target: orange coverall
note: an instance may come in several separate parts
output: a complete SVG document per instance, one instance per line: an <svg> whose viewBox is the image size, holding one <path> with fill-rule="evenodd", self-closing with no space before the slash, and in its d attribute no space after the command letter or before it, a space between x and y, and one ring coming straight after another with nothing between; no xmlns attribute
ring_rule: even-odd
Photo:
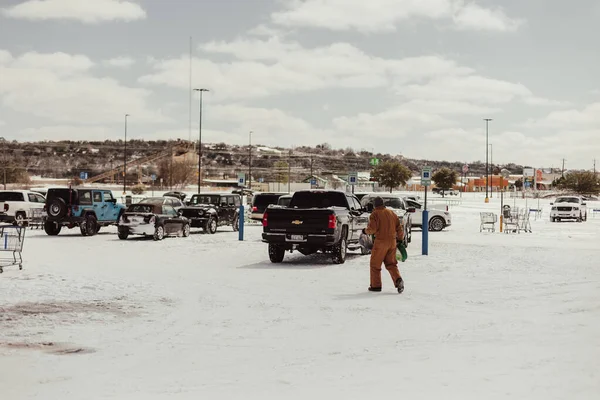
<svg viewBox="0 0 600 400"><path fill-rule="evenodd" d="M370 283L372 288L382 288L381 272L383 263L390 274L395 286L397 280L400 276L397 259L396 260L397 240L402 240L404 236L403 228L397 215L392 211L385 208L385 206L375 208L370 217L368 226L365 230L366 234L375 235L370 262Z"/></svg>

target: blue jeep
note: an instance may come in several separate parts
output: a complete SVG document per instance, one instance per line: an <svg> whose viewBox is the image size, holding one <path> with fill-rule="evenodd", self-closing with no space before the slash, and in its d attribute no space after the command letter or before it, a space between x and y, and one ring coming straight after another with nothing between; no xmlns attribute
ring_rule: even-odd
<svg viewBox="0 0 600 400"><path fill-rule="evenodd" d="M82 236L94 236L103 226L116 225L126 207L117 203L110 190L79 188L67 189L61 188L48 189L45 206L44 229L48 235L54 236L59 234L63 226L72 229L79 226Z"/></svg>

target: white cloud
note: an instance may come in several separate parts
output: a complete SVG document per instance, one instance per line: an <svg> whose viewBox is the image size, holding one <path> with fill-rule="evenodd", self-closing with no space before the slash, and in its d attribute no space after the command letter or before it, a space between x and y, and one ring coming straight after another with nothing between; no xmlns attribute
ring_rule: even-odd
<svg viewBox="0 0 600 400"><path fill-rule="evenodd" d="M11 53L5 50L0 49L0 65L3 65L9 63L11 60L12 62L12 57Z"/></svg>
<svg viewBox="0 0 600 400"><path fill-rule="evenodd" d="M119 20L126 21L132 21L146 18L146 13L139 4L131 1L119 0L29 0L22 3L3 9L2 12L5 16L17 19L22 19L35 21L42 20L57 20L61 19L76 20L85 23L89 23L93 24L102 22Z"/></svg>
<svg viewBox="0 0 600 400"><path fill-rule="evenodd" d="M533 128L576 129L587 128L585 127L594 128L600 125L600 101L586 106L582 110L575 109L556 111L549 113L546 117L539 119L530 119L523 125L526 127Z"/></svg>
<svg viewBox="0 0 600 400"><path fill-rule="evenodd" d="M148 99L151 92L145 89L127 87L110 78L92 76L89 70L93 64L87 57L79 55L70 55L63 53L44 54L36 53L26 53L21 56L13 58L0 66L0 104L17 111L63 123L100 124L119 120L124 113L132 114L140 122L163 122L168 120L160 111L149 110Z"/></svg>
<svg viewBox="0 0 600 400"><path fill-rule="evenodd" d="M571 104L569 102L561 101L554 100L542 97L532 96L531 97L527 97L522 100L526 104L534 106L567 106Z"/></svg>
<svg viewBox="0 0 600 400"><path fill-rule="evenodd" d="M484 8L475 3L470 3L457 9L453 16L453 20L457 29L462 30L472 30L506 32L515 32L523 24L522 20L513 19L508 17L501 8L491 9Z"/></svg>
<svg viewBox="0 0 600 400"><path fill-rule="evenodd" d="M2 126L6 125L6 122L2 120L0 120L0 126Z"/></svg>
<svg viewBox="0 0 600 400"><path fill-rule="evenodd" d="M491 9L484 8L474 3L465 4L463 0L373 0L369 1L359 0L293 0L287 3L286 9L271 14L271 18L274 23L285 26L302 26L315 27L338 31L355 30L366 33L394 31L400 22L418 19L426 19L444 21L452 21L458 29L487 30L501 32L508 32L516 30L521 25L522 21L509 18L501 8Z"/></svg>
<svg viewBox="0 0 600 400"><path fill-rule="evenodd" d="M135 60L133 58L124 56L119 56L121 57L117 57L109 59L104 61L103 64L107 66L119 68L128 68L135 64Z"/></svg>

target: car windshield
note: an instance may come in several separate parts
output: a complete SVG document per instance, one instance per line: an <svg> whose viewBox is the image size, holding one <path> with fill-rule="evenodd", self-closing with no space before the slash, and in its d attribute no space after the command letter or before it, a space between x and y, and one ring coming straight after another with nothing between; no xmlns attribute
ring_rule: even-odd
<svg viewBox="0 0 600 400"><path fill-rule="evenodd" d="M129 212L144 213L153 213L154 209L154 205L150 204L143 204L140 203L129 206L129 207L127 211Z"/></svg>
<svg viewBox="0 0 600 400"><path fill-rule="evenodd" d="M317 208L340 207L347 207L347 202L345 194L341 192L296 192L293 196L289 206L293 208Z"/></svg>
<svg viewBox="0 0 600 400"><path fill-rule="evenodd" d="M216 205L220 204L220 196L210 195L193 195L190 201L191 206L192 205L205 204L211 204Z"/></svg>
<svg viewBox="0 0 600 400"><path fill-rule="evenodd" d="M138 203L137 204L157 205L162 205L164 202L164 198L148 198L144 199Z"/></svg>
<svg viewBox="0 0 600 400"><path fill-rule="evenodd" d="M579 199L575 197L565 197L561 198L557 198L556 203L579 203Z"/></svg>
<svg viewBox="0 0 600 400"><path fill-rule="evenodd" d="M404 205L403 201L398 198L383 198L385 207L389 207L395 209L404 209Z"/></svg>

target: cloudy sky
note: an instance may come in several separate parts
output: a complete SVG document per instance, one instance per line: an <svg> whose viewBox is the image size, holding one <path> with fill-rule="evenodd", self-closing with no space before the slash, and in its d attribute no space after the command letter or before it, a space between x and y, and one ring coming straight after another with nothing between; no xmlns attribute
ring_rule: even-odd
<svg viewBox="0 0 600 400"><path fill-rule="evenodd" d="M129 136L148 139L189 138L189 38L193 36L192 85L212 90L204 96L203 140L245 144L252 129L253 141L268 145L295 146L328 142L334 146L403 154L407 157L469 161L485 159L485 118L491 118L490 135L495 163L514 162L543 167L559 166L563 157L568 167L592 169L593 158L600 158L600 83L598 78L600 23L600 2L593 0L337 0L0 0L0 136L17 140L112 139L122 138L124 114L129 113ZM198 95L193 96L192 136L198 136Z"/></svg>

